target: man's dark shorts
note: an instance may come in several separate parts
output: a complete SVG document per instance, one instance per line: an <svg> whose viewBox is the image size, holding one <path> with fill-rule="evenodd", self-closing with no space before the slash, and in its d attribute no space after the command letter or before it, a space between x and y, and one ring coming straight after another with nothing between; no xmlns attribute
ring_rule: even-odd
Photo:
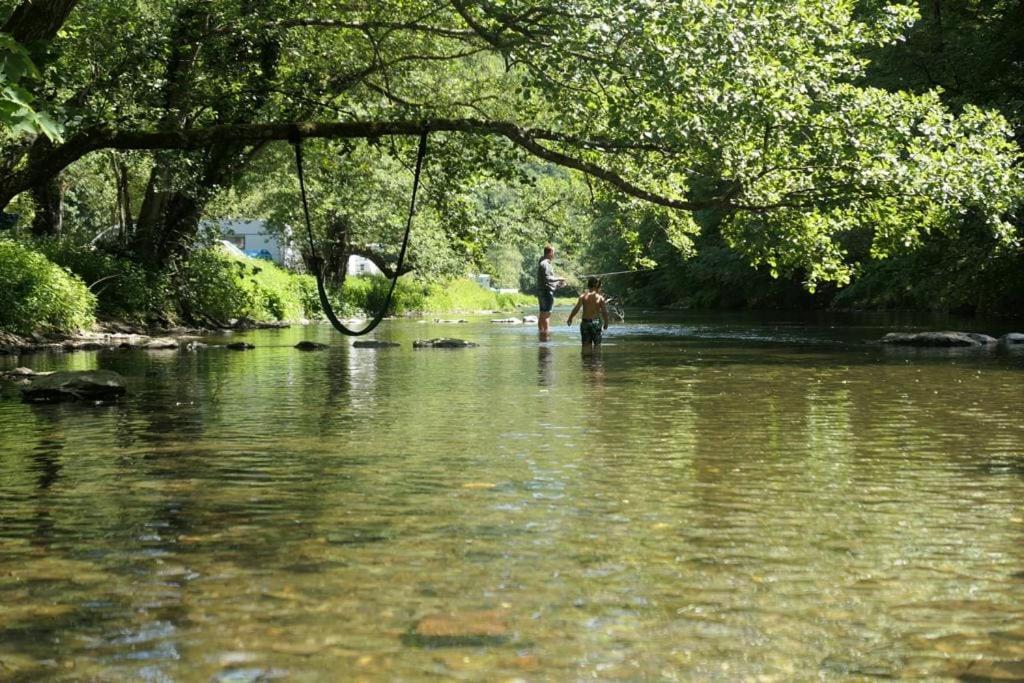
<svg viewBox="0 0 1024 683"><path fill-rule="evenodd" d="M580 326L580 331L582 343L592 343L596 345L601 344L602 338L602 323L600 319L582 319Z"/></svg>
<svg viewBox="0 0 1024 683"><path fill-rule="evenodd" d="M540 313L551 313L554 303L554 294L546 291L538 295L539 307Z"/></svg>

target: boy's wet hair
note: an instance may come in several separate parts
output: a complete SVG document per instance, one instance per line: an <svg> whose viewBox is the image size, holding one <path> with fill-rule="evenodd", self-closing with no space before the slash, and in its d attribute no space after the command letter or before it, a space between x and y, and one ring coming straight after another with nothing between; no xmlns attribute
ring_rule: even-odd
<svg viewBox="0 0 1024 683"><path fill-rule="evenodd" d="M594 276L588 277L587 284L588 288L592 290L596 290L600 288L601 284L600 278Z"/></svg>

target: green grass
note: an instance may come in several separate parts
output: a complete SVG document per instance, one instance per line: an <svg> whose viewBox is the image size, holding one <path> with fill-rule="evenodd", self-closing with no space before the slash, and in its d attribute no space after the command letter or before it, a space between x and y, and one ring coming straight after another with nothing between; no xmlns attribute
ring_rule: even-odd
<svg viewBox="0 0 1024 683"><path fill-rule="evenodd" d="M500 311L513 311L518 308L537 304L535 297L523 294L497 293L467 279L454 279L433 283L423 283L410 278L401 278L396 287L389 313L393 315L410 315L432 313L468 313L485 310ZM346 279L343 292L344 303L351 310L360 310L369 315L375 314L383 304L390 282L382 276L363 276Z"/></svg>

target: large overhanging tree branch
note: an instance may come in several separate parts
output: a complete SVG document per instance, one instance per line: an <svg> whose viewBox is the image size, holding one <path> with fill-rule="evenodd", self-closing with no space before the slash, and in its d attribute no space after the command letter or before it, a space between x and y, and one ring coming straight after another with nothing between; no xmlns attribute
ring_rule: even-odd
<svg viewBox="0 0 1024 683"><path fill-rule="evenodd" d="M274 140L289 140L296 134L306 138L351 139L373 139L388 136L417 135L424 131L490 135L503 137L535 156L558 165L574 169L604 181L627 195L665 207L690 211L731 207L725 199L695 201L665 196L643 188L618 173L580 157L546 146L544 142L572 143L590 150L618 151L631 148L628 143L610 140L579 140L561 133L524 127L508 122L473 119L432 119L421 121L404 121L313 122L221 125L205 128L153 131L128 131L100 128L82 132L53 149L51 153L0 180L0 207L6 206L14 197L44 179L52 176L86 154L101 149L176 150L202 149L229 142L245 145L255 145ZM644 149L645 145L637 145L635 149Z"/></svg>

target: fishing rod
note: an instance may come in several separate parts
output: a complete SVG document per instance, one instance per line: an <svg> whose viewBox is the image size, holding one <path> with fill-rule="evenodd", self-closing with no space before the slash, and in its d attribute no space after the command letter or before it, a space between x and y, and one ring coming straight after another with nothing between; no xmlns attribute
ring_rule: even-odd
<svg viewBox="0 0 1024 683"><path fill-rule="evenodd" d="M638 273L651 272L665 268L666 266L662 265L654 268L628 270L591 274L583 274L578 276L579 278L598 277L602 277L616 275Z"/></svg>

